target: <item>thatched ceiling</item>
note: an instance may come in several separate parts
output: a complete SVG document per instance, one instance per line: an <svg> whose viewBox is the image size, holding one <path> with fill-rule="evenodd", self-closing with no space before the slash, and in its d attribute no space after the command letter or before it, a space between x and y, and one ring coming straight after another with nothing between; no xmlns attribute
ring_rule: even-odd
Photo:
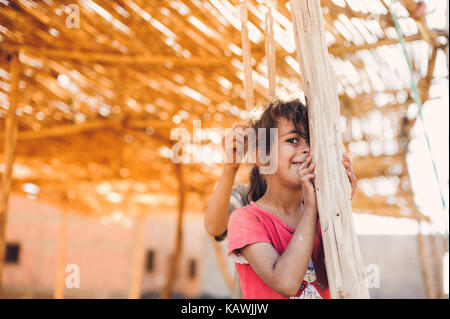
<svg viewBox="0 0 450 319"><path fill-rule="evenodd" d="M108 214L119 207L125 212L176 208L178 187L173 163L168 158L171 146L170 129L182 126L193 132L193 120L202 120L202 128L227 128L238 122L245 122L250 116L245 109L239 8L240 2L236 0L153 1L135 0L104 1L96 0L22 0L12 1L0 0L0 128L4 131L4 118L9 106L10 78L9 69L10 55L18 52L20 62L18 111L19 134L13 176L13 191L22 192L39 187L38 198L87 213ZM354 209L380 215L413 217L412 197L405 157L410 130L415 120L404 117L411 101L409 75L388 8L391 2L383 0L348 1L321 0L329 49L339 89L345 143L352 156L361 188L353 202ZM446 31L428 28L420 6L413 1L399 1L397 9L416 76L424 101L433 76L434 58L449 40ZM276 1L273 5L276 51L277 90L281 96L298 91L302 86L295 57L290 11L286 1ZM253 75L256 103L263 104L267 101L267 66L264 49L264 17L268 1L251 0L249 4L249 32L253 61ZM188 194L188 209L201 212L220 173L220 164L184 164L183 174ZM220 152L216 134L204 134L204 141ZM394 186L392 194L378 194L377 190L384 182ZM69 28L74 8L79 10L79 28ZM211 159L217 152L205 152L205 157Z"/></svg>

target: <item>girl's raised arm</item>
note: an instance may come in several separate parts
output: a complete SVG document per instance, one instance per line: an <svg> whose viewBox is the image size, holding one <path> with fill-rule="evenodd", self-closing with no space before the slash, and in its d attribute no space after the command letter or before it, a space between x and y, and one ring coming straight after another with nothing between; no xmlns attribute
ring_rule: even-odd
<svg viewBox="0 0 450 319"><path fill-rule="evenodd" d="M213 236L221 236L225 233L227 229L230 198L232 193L232 190L237 172L240 166L239 160L237 163L226 163L221 176L216 187L211 196L206 208L204 220L204 227L209 234ZM225 138L225 140L232 139L232 143L224 141L225 147L231 146L231 149L225 149L226 153L233 159L237 157L236 155L238 149L241 148L245 154L245 145L241 145L238 140L234 139L235 135L240 133L232 132L236 129L241 128L239 129L244 130L248 127L244 125L235 125L232 130Z"/></svg>

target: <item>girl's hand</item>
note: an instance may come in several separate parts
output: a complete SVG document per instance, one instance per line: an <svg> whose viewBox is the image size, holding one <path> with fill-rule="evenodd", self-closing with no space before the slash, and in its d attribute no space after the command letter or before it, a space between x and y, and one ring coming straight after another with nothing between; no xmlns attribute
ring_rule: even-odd
<svg viewBox="0 0 450 319"><path fill-rule="evenodd" d="M349 154L344 153L343 156L343 164L346 169L347 176L348 176L351 186L351 199L352 199L357 189L357 179L353 171L350 158L348 155Z"/></svg>
<svg viewBox="0 0 450 319"><path fill-rule="evenodd" d="M315 163L313 162L312 155L311 155L306 158L306 160L298 167L297 172L301 179L303 195L305 203L305 208L310 209L313 213L317 213L317 203L315 189L313 182L315 175L314 173Z"/></svg>
<svg viewBox="0 0 450 319"><path fill-rule="evenodd" d="M230 132L225 136L224 141L224 145L226 156L226 163L231 165L236 171L239 167L247 150L248 137L244 135L244 131L249 127L241 124L236 124Z"/></svg>

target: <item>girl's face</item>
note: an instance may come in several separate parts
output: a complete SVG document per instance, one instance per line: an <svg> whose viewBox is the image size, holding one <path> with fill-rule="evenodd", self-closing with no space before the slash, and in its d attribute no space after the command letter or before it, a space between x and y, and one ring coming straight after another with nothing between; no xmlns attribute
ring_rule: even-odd
<svg viewBox="0 0 450 319"><path fill-rule="evenodd" d="M306 160L310 153L309 145L307 140L300 136L296 130L292 120L288 120L284 118L280 118L278 121L278 169L274 175L279 178L282 183L295 188L300 187L301 183L297 171L299 165Z"/></svg>

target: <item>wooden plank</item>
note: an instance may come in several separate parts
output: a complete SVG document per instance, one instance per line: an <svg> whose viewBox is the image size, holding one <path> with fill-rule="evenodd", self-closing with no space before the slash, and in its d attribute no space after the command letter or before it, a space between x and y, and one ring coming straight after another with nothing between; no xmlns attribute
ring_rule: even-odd
<svg viewBox="0 0 450 319"><path fill-rule="evenodd" d="M339 105L336 79L332 70L326 44L320 3L316 0L290 0L291 5L297 54L307 99L308 113L310 124L311 148L313 156L317 164L315 184L325 252L325 261L330 289L331 298L369 298L365 270L354 228L352 217L352 209L350 200L351 188L342 163L342 156L344 149L340 130Z"/></svg>
<svg viewBox="0 0 450 319"><path fill-rule="evenodd" d="M25 45L7 44L0 44L1 49L10 52L15 52L22 51L38 57L42 56L56 58L72 59L85 62L94 61L98 62L131 65L141 64L144 65L160 65L168 62L177 65L188 65L207 66L229 64L231 60L229 57L212 56L207 58L203 57L197 57L181 58L174 55L143 55L121 54L101 52L95 52L76 50L72 51L61 49L39 48Z"/></svg>
<svg viewBox="0 0 450 319"><path fill-rule="evenodd" d="M269 94L268 94L271 99L276 97L276 67L275 50L275 46L273 30L273 18L272 14L271 7L269 7L265 17L265 39L266 51L268 74L269 90Z"/></svg>
<svg viewBox="0 0 450 319"><path fill-rule="evenodd" d="M422 231L422 222L418 217L417 221L418 225L417 241L418 253L422 276L425 288L426 295L428 299L436 299L434 285L439 283L433 282L433 278L429 263L429 258L427 252L429 249L426 245ZM411 207L414 211L417 216L419 215L419 211L417 207L414 202L409 203Z"/></svg>
<svg viewBox="0 0 450 319"><path fill-rule="evenodd" d="M11 58L9 71L11 78L9 100L9 109L6 116L5 125L5 138L3 154L3 161L4 169L1 176L0 185L0 294L1 296L3 266L6 249L6 233L7 219L9 196L11 187L12 173L15 149L17 140L17 133L18 129L16 113L16 109L18 101L18 85L20 69L20 65L18 55L14 54Z"/></svg>
<svg viewBox="0 0 450 319"><path fill-rule="evenodd" d="M28 140L48 138L69 135L77 134L89 131L105 129L114 127L114 122L107 120L97 120L78 124L60 125L40 130L41 131L27 131L19 132L17 138L20 140ZM0 134L0 140L6 138L6 133L4 134Z"/></svg>
<svg viewBox="0 0 450 319"><path fill-rule="evenodd" d="M246 110L248 111L252 109L254 105L254 99L252 77L252 69L251 52L250 41L248 37L248 26L247 28L248 18L247 1L245 0L240 10L241 27L242 43L242 47L244 70L244 80L245 98L245 102Z"/></svg>

